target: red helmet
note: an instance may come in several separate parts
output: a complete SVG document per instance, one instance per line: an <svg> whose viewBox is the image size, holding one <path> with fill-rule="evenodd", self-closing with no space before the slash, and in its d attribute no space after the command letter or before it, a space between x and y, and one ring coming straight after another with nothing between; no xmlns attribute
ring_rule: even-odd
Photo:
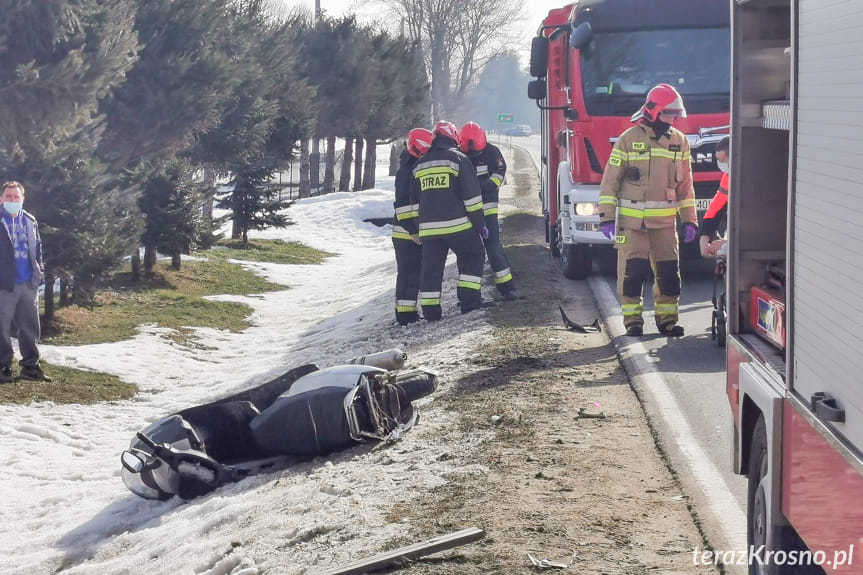
<svg viewBox="0 0 863 575"><path fill-rule="evenodd" d="M676 89L670 85L666 84L659 84L653 88L648 92L644 106L632 116L631 121L636 122L645 118L651 121L656 121L660 113L677 117L686 118L687 114L684 106L682 97Z"/></svg>
<svg viewBox="0 0 863 575"><path fill-rule="evenodd" d="M414 128L408 133L407 149L408 153L415 158L420 158L430 149L433 137L432 132L423 128Z"/></svg>
<svg viewBox="0 0 863 575"><path fill-rule="evenodd" d="M477 151L481 151L486 147L487 143L486 135L483 129L476 122L468 122L462 126L459 135L459 146L462 152L465 153Z"/></svg>
<svg viewBox="0 0 863 575"><path fill-rule="evenodd" d="M454 140L457 144L459 141L459 135L458 130L452 122L446 121L440 121L435 124L433 132L435 137L440 136Z"/></svg>

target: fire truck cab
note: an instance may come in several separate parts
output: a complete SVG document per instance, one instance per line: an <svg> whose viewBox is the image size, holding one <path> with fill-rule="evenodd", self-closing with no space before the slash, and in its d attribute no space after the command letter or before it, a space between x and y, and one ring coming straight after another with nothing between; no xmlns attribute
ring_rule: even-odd
<svg viewBox="0 0 863 575"><path fill-rule="evenodd" d="M674 123L690 140L698 214L703 215L718 186L720 175L712 152L729 124L729 0L698 0L697 10L691 0L581 0L548 13L531 45L530 74L536 78L528 85L528 94L541 109L542 150L541 163L542 188L540 194L546 221L546 236L552 255L559 258L565 277L582 280L590 273L595 255L614 246L599 230L598 205L599 185L606 162L619 135L632 125L630 117L643 105L648 91L659 83L671 84L682 94L689 117ZM699 257L697 245L682 244L682 257Z"/></svg>

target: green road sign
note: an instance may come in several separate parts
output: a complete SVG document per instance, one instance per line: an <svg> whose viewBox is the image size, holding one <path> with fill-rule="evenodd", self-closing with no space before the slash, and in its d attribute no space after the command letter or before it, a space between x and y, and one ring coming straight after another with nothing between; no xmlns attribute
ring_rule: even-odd
<svg viewBox="0 0 863 575"><path fill-rule="evenodd" d="M501 123L513 123L514 121L514 115L512 114L499 114L498 117L498 122Z"/></svg>

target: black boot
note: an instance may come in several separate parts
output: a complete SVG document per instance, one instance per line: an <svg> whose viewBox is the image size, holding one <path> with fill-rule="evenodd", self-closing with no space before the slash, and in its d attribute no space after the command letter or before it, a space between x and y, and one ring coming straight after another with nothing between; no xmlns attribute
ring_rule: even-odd
<svg viewBox="0 0 863 575"><path fill-rule="evenodd" d="M668 323L658 327L659 332L664 335L671 337L682 337L684 334L684 328L676 323Z"/></svg>
<svg viewBox="0 0 863 575"><path fill-rule="evenodd" d="M631 324L626 327L626 336L639 337L643 335L643 329L642 324Z"/></svg>

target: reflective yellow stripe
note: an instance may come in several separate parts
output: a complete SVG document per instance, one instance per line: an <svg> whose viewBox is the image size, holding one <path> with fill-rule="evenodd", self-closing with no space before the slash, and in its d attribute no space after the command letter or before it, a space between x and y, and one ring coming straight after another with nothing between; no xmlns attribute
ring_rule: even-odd
<svg viewBox="0 0 863 575"><path fill-rule="evenodd" d="M396 306L396 312L401 313L409 312L413 312L417 311L417 310L416 306Z"/></svg>
<svg viewBox="0 0 863 575"><path fill-rule="evenodd" d="M631 217L639 219L643 219L644 215L644 211L636 208L624 207L619 207L618 210L620 216L624 216Z"/></svg>
<svg viewBox="0 0 863 575"><path fill-rule="evenodd" d="M499 211L497 207L493 207L493 208L484 209L484 215L494 215L499 213Z"/></svg>
<svg viewBox="0 0 863 575"><path fill-rule="evenodd" d="M453 226L440 228L422 229L419 232L420 237L424 237L451 234L471 228L472 224L469 222L464 223Z"/></svg>
<svg viewBox="0 0 863 575"><path fill-rule="evenodd" d="M615 158L615 157L620 159L625 160L627 156L626 152L624 152L620 149L614 148L611 153L609 157Z"/></svg>
<svg viewBox="0 0 863 575"><path fill-rule="evenodd" d="M483 204L481 198L480 200L476 202L469 205L466 205L465 208L467 212L473 212L478 210L482 210Z"/></svg>
<svg viewBox="0 0 863 575"><path fill-rule="evenodd" d="M683 160L685 156L681 151L673 151L660 148L651 148L651 154L656 157L660 157L669 159L674 160Z"/></svg>
<svg viewBox="0 0 863 575"><path fill-rule="evenodd" d="M622 304L621 306L623 315L626 316L641 315L643 308L642 304Z"/></svg>
<svg viewBox="0 0 863 575"><path fill-rule="evenodd" d="M463 280L459 280L457 283L457 287L459 287L476 290L477 291L481 291L481 285L480 283Z"/></svg>
<svg viewBox="0 0 863 575"><path fill-rule="evenodd" d="M495 284L502 284L510 281L513 279L511 273L507 273L507 274L501 277L495 277Z"/></svg>
<svg viewBox="0 0 863 575"><path fill-rule="evenodd" d="M501 186L502 182L502 178L497 175L493 175L488 179L493 182L499 187Z"/></svg>
<svg viewBox="0 0 863 575"><path fill-rule="evenodd" d="M678 202L678 209L693 207L697 204L696 203L694 199L683 199Z"/></svg>
<svg viewBox="0 0 863 575"><path fill-rule="evenodd" d="M604 204L609 205L617 205L618 199L614 196L605 196L601 195L599 198L599 206Z"/></svg>
<svg viewBox="0 0 863 575"><path fill-rule="evenodd" d="M645 153L640 153L634 152L629 154L628 159L629 162L635 162L640 161L645 162L649 162L651 158L649 154Z"/></svg>
<svg viewBox="0 0 863 575"><path fill-rule="evenodd" d="M426 307L440 305L441 301L440 298L424 298L420 300L421 305Z"/></svg>
<svg viewBox="0 0 863 575"><path fill-rule="evenodd" d="M666 315L673 315L678 314L679 307L678 304L655 304L654 309L655 313Z"/></svg>
<svg viewBox="0 0 863 575"><path fill-rule="evenodd" d="M677 216L677 208L647 208L644 212L644 218L658 217Z"/></svg>
<svg viewBox="0 0 863 575"><path fill-rule="evenodd" d="M393 232L392 237L394 239L411 240L411 236L409 233L401 232Z"/></svg>
<svg viewBox="0 0 863 575"><path fill-rule="evenodd" d="M442 174L449 174L458 175L458 171L448 166L435 166L426 168L415 171L414 174L415 178L418 178L426 176Z"/></svg>

